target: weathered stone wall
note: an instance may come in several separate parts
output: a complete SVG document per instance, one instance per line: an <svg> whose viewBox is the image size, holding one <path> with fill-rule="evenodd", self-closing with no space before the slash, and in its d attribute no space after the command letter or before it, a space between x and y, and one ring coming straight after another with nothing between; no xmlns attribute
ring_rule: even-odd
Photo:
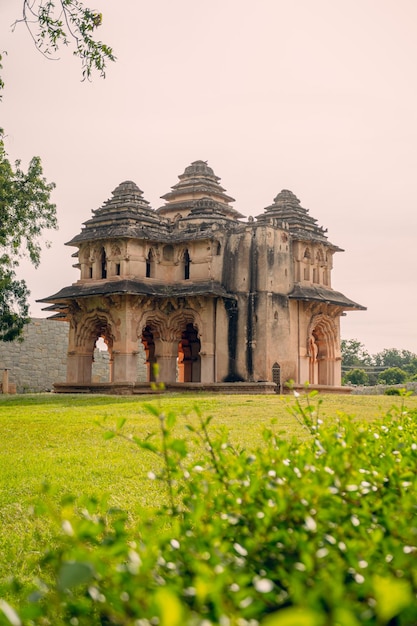
<svg viewBox="0 0 417 626"><path fill-rule="evenodd" d="M36 392L52 391L54 382L64 382L66 378L66 367L68 344L68 323L40 318L33 318L25 328L23 335L23 341L5 342L0 342L0 373L5 369L9 369L9 382L16 385L17 393ZM109 356L107 352L96 349L94 353L93 376L94 382L109 382ZM146 381L146 372L143 355L139 354L137 381Z"/></svg>

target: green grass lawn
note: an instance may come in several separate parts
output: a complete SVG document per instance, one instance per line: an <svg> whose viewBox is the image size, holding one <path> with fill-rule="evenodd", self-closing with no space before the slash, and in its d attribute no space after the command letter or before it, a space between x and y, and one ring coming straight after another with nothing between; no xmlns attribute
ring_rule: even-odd
<svg viewBox="0 0 417 626"><path fill-rule="evenodd" d="M158 483L147 478L148 472L158 468L158 459L152 454L121 438L105 440L104 429L114 427L121 418L126 418L125 433L143 437L159 428L159 420L146 409L146 402L157 405L162 412L173 411L178 416L177 429L179 436L188 432L185 428L187 421L195 422L197 418L193 409L196 403L204 416L213 415L212 429L227 428L232 443L239 447L254 449L262 444L262 428L276 419L276 429L289 437L305 437L303 429L289 410L294 401L293 396L205 395L176 394L141 398L131 397L38 394L40 395L0 396L0 555L2 578L17 572L23 578L31 572L33 558L47 546L50 532L46 521L31 515L31 509L46 482L53 488L52 502L58 502L63 494L84 495L108 495L109 505L121 507L134 517L140 514L141 507L152 508L158 506L165 495ZM324 395L320 413L324 422L343 412L353 418L375 419L394 407L400 408L404 399L397 397L379 396L347 396ZM405 398L406 407L417 408L417 397Z"/></svg>

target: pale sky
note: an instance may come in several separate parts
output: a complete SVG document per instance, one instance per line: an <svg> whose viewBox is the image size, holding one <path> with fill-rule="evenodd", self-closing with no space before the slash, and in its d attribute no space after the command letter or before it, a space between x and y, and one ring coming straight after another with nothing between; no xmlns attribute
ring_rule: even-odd
<svg viewBox="0 0 417 626"><path fill-rule="evenodd" d="M154 209L164 204L160 199L178 180L177 176L194 160L207 160L230 195L237 199L233 206L246 216L260 214L281 189L291 189L327 233L329 240L346 251L335 255L331 286L369 309L365 312L352 312L342 319L342 339L358 338L372 354L390 347L417 351L417 296L415 268L417 221L417 0L175 0L140 0L84 1L104 14L98 37L115 48L117 62L109 66L105 81L96 76L92 83L81 82L81 63L64 49L58 61L47 61L35 49L23 24L12 34L10 26L19 15L20 1L0 0L0 49L5 51L3 75L6 85L0 109L0 125L6 132L6 149L11 160L20 158L25 167L33 154L41 157L46 178L58 185L52 197L58 208L59 231L46 234L53 246L44 252L37 271L24 262L18 276L26 279L31 293L31 315L39 318L47 315L36 301L78 280L78 271L72 268L74 249L65 245L122 180L135 180Z"/></svg>

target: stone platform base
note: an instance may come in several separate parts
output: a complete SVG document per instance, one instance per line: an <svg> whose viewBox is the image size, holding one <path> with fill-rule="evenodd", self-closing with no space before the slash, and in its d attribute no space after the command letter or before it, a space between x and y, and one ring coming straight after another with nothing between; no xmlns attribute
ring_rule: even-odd
<svg viewBox="0 0 417 626"><path fill-rule="evenodd" d="M204 383L166 383L163 389L156 388L149 383L121 383L89 383L84 384L62 383L54 383L54 392L59 393L84 393L89 394L132 395L149 394L195 392L234 394L271 394L280 393L280 391L276 384L271 382ZM322 385L309 386L301 385L294 385L291 389L284 388L281 393L290 394L295 391L300 394L307 393L316 390L322 393L351 394L352 387L334 387Z"/></svg>
<svg viewBox="0 0 417 626"><path fill-rule="evenodd" d="M252 383L248 382L226 383L169 383L164 385L164 389L155 388L149 383L122 383L92 383L84 384L62 383L54 383L54 391L57 393L77 393L100 394L123 395L170 393L195 392L238 394L272 394L276 393L277 387L275 383L269 382Z"/></svg>

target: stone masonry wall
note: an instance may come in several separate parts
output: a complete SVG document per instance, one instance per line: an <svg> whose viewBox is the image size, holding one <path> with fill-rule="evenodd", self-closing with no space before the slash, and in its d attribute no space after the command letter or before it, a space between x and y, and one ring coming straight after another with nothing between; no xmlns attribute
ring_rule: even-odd
<svg viewBox="0 0 417 626"><path fill-rule="evenodd" d="M31 322L25 327L23 334L23 341L0 342L0 382L3 369L9 370L9 382L16 385L17 393L39 392L52 391L54 382L64 382L66 378L66 364L68 345L68 322L50 320L43 318L32 318ZM109 356L107 352L95 349L92 375L93 382L109 382ZM138 374L137 381L146 381L146 370L143 355L139 354Z"/></svg>

